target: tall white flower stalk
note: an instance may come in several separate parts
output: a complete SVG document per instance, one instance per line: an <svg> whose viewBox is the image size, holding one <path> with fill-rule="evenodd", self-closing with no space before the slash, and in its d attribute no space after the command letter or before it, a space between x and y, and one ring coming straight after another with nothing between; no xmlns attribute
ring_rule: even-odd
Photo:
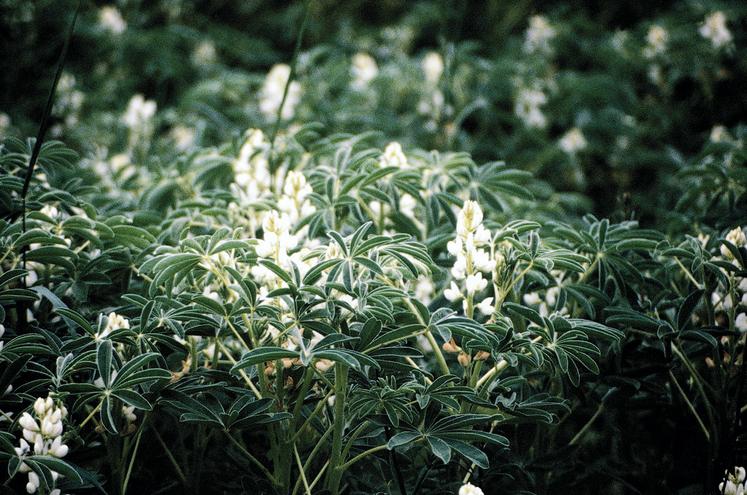
<svg viewBox="0 0 747 495"><path fill-rule="evenodd" d="M144 148L144 142L149 141L154 129L153 121L157 108L156 102L152 100L146 100L142 94L135 94L130 100L123 116L122 121L129 130L129 148L133 149L139 146Z"/></svg>
<svg viewBox="0 0 747 495"><path fill-rule="evenodd" d="M20 446L15 448L16 454L21 458L32 455L49 456L59 458L65 457L69 451L68 446L62 443L62 438L64 429L62 420L67 416L68 412L64 405L58 403L50 396L44 398L37 398L33 406L33 415L27 412L22 413L18 423L22 428L22 437L19 442ZM30 494L36 493L40 486L40 480L38 476L28 465L21 461L19 471L28 474L28 482L25 490ZM52 470L52 476L55 481L59 478L60 474ZM60 490L55 490L58 494Z"/></svg>
<svg viewBox="0 0 747 495"><path fill-rule="evenodd" d="M473 318L475 308L484 315L491 315L495 309L492 296L480 300L479 295L488 285L489 279L484 277L484 273L489 274L490 281L497 265L497 261L491 251L492 237L490 232L482 225L483 213L477 202L468 200L464 204L458 215L457 224L457 236L447 244L448 253L457 258L451 270L453 280L444 292L444 296L451 301L463 300L463 309L468 318Z"/></svg>

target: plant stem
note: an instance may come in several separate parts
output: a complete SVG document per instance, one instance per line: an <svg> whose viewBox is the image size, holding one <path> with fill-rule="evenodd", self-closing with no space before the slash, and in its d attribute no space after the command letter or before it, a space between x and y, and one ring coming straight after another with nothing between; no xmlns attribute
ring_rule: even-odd
<svg viewBox="0 0 747 495"><path fill-rule="evenodd" d="M347 462L340 466L340 469L345 470L350 468L354 464L360 460L370 455L383 450L387 449L387 445L383 444L369 449L357 455Z"/></svg>
<svg viewBox="0 0 747 495"><path fill-rule="evenodd" d="M103 402L100 402L90 413L79 426L79 429L82 429L89 420L91 420L95 413L99 411L102 406Z"/></svg>
<svg viewBox="0 0 747 495"><path fill-rule="evenodd" d="M261 470L264 475L274 484L277 485L277 480L267 468L257 459L250 453L236 440L232 437L228 431L224 430L225 434L235 447L237 447L242 454Z"/></svg>
<svg viewBox="0 0 747 495"><path fill-rule="evenodd" d="M326 440L332 432L333 428L329 427L317 442L316 446L312 450L312 451L307 458L303 466L304 471L308 470L313 460L321 449L324 444ZM301 482L300 477L296 482L293 490L292 495L296 494L300 486ZM317 483L315 483L321 475L324 470L324 467L321 472L317 476L310 486L312 487ZM328 465L329 461L325 462L325 467Z"/></svg>
<svg viewBox="0 0 747 495"><path fill-rule="evenodd" d="M277 113L276 121L272 131L270 142L270 150L271 156L274 149L275 140L282 120L282 111L285 105L290 86L296 73L296 68L298 56L309 16L309 7L310 1L306 0L304 4L304 11L302 23L299 30L290 66L291 68L289 75L284 88L283 94Z"/></svg>
<svg viewBox="0 0 747 495"><path fill-rule="evenodd" d="M173 455L170 448L166 445L160 434L158 432L156 428L153 428L152 432L153 431L157 440L163 448L167 456L174 467L177 475L182 483L186 486L187 480L184 474Z"/></svg>
<svg viewBox="0 0 747 495"><path fill-rule="evenodd" d="M335 368L335 396L333 434L333 439L329 470L327 474L327 486L333 495L339 495L340 485L343 469L341 470L343 439L345 424L344 410L346 398L348 377L348 367L340 363L336 363Z"/></svg>
<svg viewBox="0 0 747 495"><path fill-rule="evenodd" d="M450 374L449 367L438 344L429 329L427 324L423 319L419 312L412 302L407 297L404 300L409 309L416 317L418 321L425 329L425 335L432 348L439 366L443 374L446 375Z"/></svg>
<svg viewBox="0 0 747 495"><path fill-rule="evenodd" d="M299 475L303 483L307 495L311 495L311 489L307 480L306 477L303 465L302 466L301 460L296 446L294 443L293 448L294 455L299 471Z"/></svg>
<svg viewBox="0 0 747 495"><path fill-rule="evenodd" d="M489 370L477 381L476 386L478 389L489 384L493 377L503 370L508 366L508 362L503 359L493 367ZM537 336L530 342L536 343L543 339L541 336Z"/></svg>
<svg viewBox="0 0 747 495"><path fill-rule="evenodd" d="M708 430L697 412L694 406L689 399L686 394L677 381L673 373L669 369L668 373L671 380L674 384L685 402L697 421L705 436L706 440L710 442L710 434Z"/></svg>
<svg viewBox="0 0 747 495"><path fill-rule="evenodd" d="M605 409L604 403L600 403L597 409L590 419L586 423L576 434L570 441L568 445L571 446L575 445L579 441L594 422Z"/></svg>
<svg viewBox="0 0 747 495"><path fill-rule="evenodd" d="M141 438L145 428L146 419L144 418L137 435L135 443L128 467L125 477L123 482L121 491L122 495L126 495L127 488L138 450Z"/></svg>
<svg viewBox="0 0 747 495"><path fill-rule="evenodd" d="M290 443L295 443L306 428L310 422L321 410L332 392L331 390L322 400L318 401L317 405L315 408L302 425L295 431L294 436L290 439Z"/></svg>

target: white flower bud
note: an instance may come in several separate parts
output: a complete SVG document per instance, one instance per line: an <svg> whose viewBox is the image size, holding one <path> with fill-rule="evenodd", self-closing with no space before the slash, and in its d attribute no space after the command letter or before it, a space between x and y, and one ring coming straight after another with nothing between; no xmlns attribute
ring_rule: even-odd
<svg viewBox="0 0 747 495"><path fill-rule="evenodd" d="M444 62L442 57L439 53L431 51L426 54L423 59L421 65L423 71L425 75L426 82L434 86L439 81L444 69Z"/></svg>
<svg viewBox="0 0 747 495"><path fill-rule="evenodd" d="M459 213L457 221L457 233L461 236L465 237L470 233L475 231L482 222L483 218L483 213L478 203L474 201L469 200L464 203L463 207Z"/></svg>
<svg viewBox="0 0 747 495"><path fill-rule="evenodd" d="M38 475L33 471L28 473L28 482L26 485L26 489L27 493L31 494L35 493L38 489L40 485L40 481Z"/></svg>
<svg viewBox="0 0 747 495"><path fill-rule="evenodd" d="M735 327L742 333L747 333L747 314L743 312L738 315L735 320Z"/></svg>
<svg viewBox="0 0 747 495"><path fill-rule="evenodd" d="M462 296L461 292L455 282L451 281L450 287L444 290L444 297L448 300L452 302L459 300Z"/></svg>
<svg viewBox="0 0 747 495"><path fill-rule="evenodd" d="M69 449L68 449L67 445L63 444L62 443L61 437L57 436L48 450L48 454L55 457L60 458L65 457L67 454Z"/></svg>
<svg viewBox="0 0 747 495"><path fill-rule="evenodd" d="M491 304L493 301L493 297L488 297L476 305L476 307L480 313L487 316L491 315L495 310L495 306Z"/></svg>
<svg viewBox="0 0 747 495"><path fill-rule="evenodd" d="M26 412L24 412L19 420L19 424L25 429L34 432L39 432L39 427L36 422L30 414Z"/></svg>
<svg viewBox="0 0 747 495"><path fill-rule="evenodd" d="M36 415L40 417L44 415L46 410L45 399L40 397L36 399L34 403L33 408L36 414Z"/></svg>
<svg viewBox="0 0 747 495"><path fill-rule="evenodd" d="M540 298L538 293L537 292L534 292L530 293L524 294L523 298L523 302L528 305L536 305L540 303L541 302L541 298Z"/></svg>
<svg viewBox="0 0 747 495"><path fill-rule="evenodd" d="M42 435L38 434L37 435L34 444L33 451L34 449L34 454L39 455L43 455L45 450L44 447L44 441Z"/></svg>
<svg viewBox="0 0 747 495"><path fill-rule="evenodd" d="M464 484L459 490L458 495L484 495L484 492L478 487L469 483Z"/></svg>

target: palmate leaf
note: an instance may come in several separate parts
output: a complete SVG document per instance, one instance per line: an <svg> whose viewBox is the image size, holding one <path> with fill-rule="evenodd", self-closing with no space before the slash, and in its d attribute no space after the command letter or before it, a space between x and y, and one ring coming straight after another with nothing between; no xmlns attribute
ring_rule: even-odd
<svg viewBox="0 0 747 495"><path fill-rule="evenodd" d="M543 393L536 394L520 400L515 392L508 396L498 394L495 404L502 410L510 414L512 418L504 421L509 423L513 423L527 421L539 421L550 424L558 420L561 414L570 412L570 408L566 400Z"/></svg>
<svg viewBox="0 0 747 495"><path fill-rule="evenodd" d="M448 408L458 410L460 406L458 399L473 396L474 392L470 387L454 385L460 381L459 377L452 375L442 375L435 379L428 385L424 387L419 384L413 384L413 387L421 389L415 395L419 407L424 410L433 402L438 403Z"/></svg>
<svg viewBox="0 0 747 495"><path fill-rule="evenodd" d="M256 349L255 349L245 354L231 369L233 373L251 366L265 362L288 358L299 358L300 356L299 352L286 349L279 347L273 347L268 346Z"/></svg>
<svg viewBox="0 0 747 495"><path fill-rule="evenodd" d="M487 455L473 443L497 445L503 447L508 447L508 439L499 434L473 429L474 426L491 420L493 416L473 414L459 414L438 419L423 431L410 429L397 433L388 442L386 447L390 450L398 447L402 447L424 439L429 450L446 465L450 462L454 451L482 468L489 468L489 461Z"/></svg>

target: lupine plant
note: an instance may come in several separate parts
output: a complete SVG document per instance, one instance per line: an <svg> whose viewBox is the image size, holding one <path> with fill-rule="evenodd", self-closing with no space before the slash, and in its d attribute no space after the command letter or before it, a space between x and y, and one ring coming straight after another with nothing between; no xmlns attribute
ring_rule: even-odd
<svg viewBox="0 0 747 495"><path fill-rule="evenodd" d="M10 493L169 493L368 494L716 493L738 495L745 491L744 434L747 314L747 133L719 92L747 72L736 52L743 40L744 7L689 5L637 19L624 29L595 31L589 12L573 16L560 4L541 14L521 3L488 11L502 20L482 36L506 40L501 47L446 37L429 42L421 32L460 14L438 2L425 2L392 25L356 31L328 26L325 5L311 1L285 7L233 5L259 34L267 20L295 27L274 45L186 1L81 5L67 66L62 59L38 138L27 138L31 113L22 97L0 119L0 482ZM8 3L9 32L20 33L48 7ZM0 72L12 83L21 77L14 66ZM706 105L714 116L705 123L696 114ZM337 6L355 28L361 19ZM14 98L31 90L14 83Z"/></svg>

